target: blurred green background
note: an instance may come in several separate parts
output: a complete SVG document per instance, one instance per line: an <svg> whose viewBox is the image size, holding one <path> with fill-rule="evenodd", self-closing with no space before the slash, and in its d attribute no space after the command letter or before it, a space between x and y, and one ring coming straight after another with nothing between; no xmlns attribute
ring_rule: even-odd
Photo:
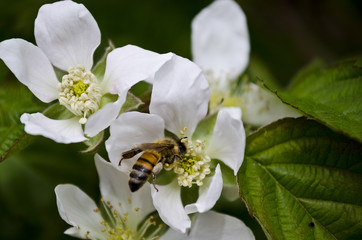
<svg viewBox="0 0 362 240"><path fill-rule="evenodd" d="M277 0L271 1L257 0L238 1L247 15L251 44L251 51L250 71L252 75L267 80L273 80L285 86L298 70L316 58L332 62L338 59L362 54L362 2L357 0L353 1L328 0ZM21 153L11 156L0 164L0 239L8 240L23 239L71 239L62 233L68 226L59 217L56 207L54 188L58 183L72 183L77 185L95 199L99 198L98 181L92 154L85 155L78 152L84 148L82 144L62 145L41 137L34 137L35 141ZM81 1L90 11L98 23L102 33L102 45L97 49L95 59L99 58L107 45L107 40L111 39L117 47L132 44L161 53L170 51L191 59L190 34L191 30L190 25L194 15L213 1L189 0L160 0L116 1L104 0L102 1ZM0 0L0 41L11 38L22 38L34 43L33 28L38 9L43 4L52 1L28 0ZM255 220L250 218L241 200L228 204L221 200L216 204L216 209L241 218L252 228L257 239L265 239L264 235ZM32 102L28 109L41 109L45 106L37 100L24 88L8 70L0 60L0 81L2 93L9 89L20 89ZM0 108L11 112L12 106L1 94ZM101 148L100 153L106 158L105 150ZM13 117L19 117L20 112L15 112Z"/></svg>

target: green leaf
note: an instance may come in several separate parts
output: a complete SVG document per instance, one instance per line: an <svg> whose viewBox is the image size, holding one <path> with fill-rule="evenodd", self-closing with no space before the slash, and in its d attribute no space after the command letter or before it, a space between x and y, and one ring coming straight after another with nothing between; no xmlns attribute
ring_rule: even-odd
<svg viewBox="0 0 362 240"><path fill-rule="evenodd" d="M84 145L85 143L87 147L88 148L84 150L80 152L82 153L93 153L97 151L99 146L102 142L104 137L104 131L102 131L95 136L86 141L84 141Z"/></svg>
<svg viewBox="0 0 362 240"><path fill-rule="evenodd" d="M238 174L238 180L241 196L248 208L250 214L256 218L262 226L269 239L359 239L362 234L362 145L342 135L337 134L317 122L303 118L295 119L287 118L276 122L259 130L247 138L245 159Z"/></svg>
<svg viewBox="0 0 362 240"><path fill-rule="evenodd" d="M98 80L104 79L103 78L105 72L106 66L106 60L108 55L111 51L115 49L115 48L114 44L110 41L109 42L109 46L105 49L105 53L104 54L95 65L92 70L93 74L97 77Z"/></svg>
<svg viewBox="0 0 362 240"><path fill-rule="evenodd" d="M359 64L361 62L361 58L346 60L334 65L326 67L320 62L315 62L296 76L287 91L278 91L277 94L282 101L289 104L303 112L308 116L317 120L335 130L341 132L362 142L362 101L360 101L362 94L362 69Z"/></svg>
<svg viewBox="0 0 362 240"><path fill-rule="evenodd" d="M109 103L113 103L113 102L117 101L118 97L118 95L114 94L107 93L103 95L100 102L100 107L102 107Z"/></svg>
<svg viewBox="0 0 362 240"><path fill-rule="evenodd" d="M69 119L75 117L75 115L71 112L63 105L62 105L58 102L55 103L44 110L43 113L46 116L52 119L61 120Z"/></svg>
<svg viewBox="0 0 362 240"><path fill-rule="evenodd" d="M79 151L81 144L59 144L49 139L43 138L38 138L30 147L19 153L8 158L8 160L0 164L0 222L2 223L0 227L0 239L24 239L24 237L15 237L26 231L28 239L59 239L62 234L69 226L60 217L57 210L55 194L54 189L57 184L70 183L77 185L88 194L94 196L98 196L98 177L96 173L93 157L93 155L80 154ZM40 237L40 235L50 235L55 237Z"/></svg>
<svg viewBox="0 0 362 240"><path fill-rule="evenodd" d="M217 164L219 164L221 169L223 181L223 185L225 186L226 185L231 186L236 186L236 178L234 174L234 170L232 169L223 162L219 160L215 159L214 160L211 164L213 168L216 168Z"/></svg>
<svg viewBox="0 0 362 240"><path fill-rule="evenodd" d="M216 112L212 114L201 120L198 124L194 132L192 137L194 140L199 139L204 139L206 140L205 145L206 143L206 147L210 142L213 132L214 128L217 118L218 112Z"/></svg>
<svg viewBox="0 0 362 240"><path fill-rule="evenodd" d="M0 127L0 157L1 155L0 162L1 162L7 158L10 154L18 152L22 150L28 146L33 140L34 137L25 133L21 124L12 124L11 126L7 127Z"/></svg>
<svg viewBox="0 0 362 240"><path fill-rule="evenodd" d="M23 125L20 121L20 116L25 112L31 112L40 111L43 107L40 102L35 100L31 92L19 83L20 84L10 84L5 87L0 89L0 163L12 154L20 151L25 148L33 141L34 137L29 135L25 133L23 129Z"/></svg>
<svg viewBox="0 0 362 240"><path fill-rule="evenodd" d="M122 113L135 110L139 108L143 103L139 98L132 94L132 93L129 92L128 91L126 100L121 109L120 113Z"/></svg>

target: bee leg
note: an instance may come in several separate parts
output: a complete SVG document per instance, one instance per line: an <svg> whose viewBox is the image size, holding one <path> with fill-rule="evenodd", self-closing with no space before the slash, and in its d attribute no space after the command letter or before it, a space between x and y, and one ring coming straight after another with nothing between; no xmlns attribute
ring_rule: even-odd
<svg viewBox="0 0 362 240"><path fill-rule="evenodd" d="M133 148L130 150L126 151L121 154L122 157L120 161L119 162L118 166L122 165L121 164L121 161L125 159L129 159L133 157L139 153L142 152L142 149L141 149L137 147L134 148Z"/></svg>
<svg viewBox="0 0 362 240"><path fill-rule="evenodd" d="M162 162L158 162L155 166L152 171L152 183L157 192L158 192L158 190L155 183L156 179L156 174L157 174L163 169L163 165Z"/></svg>
<svg viewBox="0 0 362 240"><path fill-rule="evenodd" d="M179 155L174 155L174 158L178 158L180 161L184 161L184 159ZM173 159L173 161L174 161L174 160Z"/></svg>
<svg viewBox="0 0 362 240"><path fill-rule="evenodd" d="M129 158L122 157L119 161L119 162L118 166L121 166L121 162L126 159L127 159Z"/></svg>
<svg viewBox="0 0 362 240"><path fill-rule="evenodd" d="M174 163L175 159L178 158L182 161L183 159L178 155L171 155L173 156L169 158L165 161L168 165L169 163L170 165Z"/></svg>
<svg viewBox="0 0 362 240"><path fill-rule="evenodd" d="M121 163L124 158L120 159L120 160L118 164L118 166L121 166Z"/></svg>
<svg viewBox="0 0 362 240"><path fill-rule="evenodd" d="M159 191L157 187L156 186L155 182L156 178L156 174L154 173L152 173L152 182L154 189L158 192Z"/></svg>

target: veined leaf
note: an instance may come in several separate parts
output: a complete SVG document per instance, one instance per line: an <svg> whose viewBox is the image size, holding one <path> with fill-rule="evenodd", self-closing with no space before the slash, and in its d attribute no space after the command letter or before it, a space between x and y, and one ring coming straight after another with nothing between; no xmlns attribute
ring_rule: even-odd
<svg viewBox="0 0 362 240"><path fill-rule="evenodd" d="M7 127L0 127L0 157L1 155L0 162L1 162L7 158L10 154L10 153L14 153L22 150L29 145L35 137L25 133L21 124L12 124L11 126Z"/></svg>
<svg viewBox="0 0 362 240"><path fill-rule="evenodd" d="M84 144L88 147L80 152L82 153L95 153L98 149L99 145L102 143L104 136L104 131L102 131L95 136L86 141L84 141Z"/></svg>
<svg viewBox="0 0 362 240"><path fill-rule="evenodd" d="M247 138L246 147L246 155L242 166L238 174L238 180L241 196L248 208L251 215L258 219L269 239L359 239L362 235L362 145L342 135L337 134L317 122L303 118L295 119L288 118L278 121L259 130Z"/></svg>
<svg viewBox="0 0 362 240"><path fill-rule="evenodd" d="M25 133L23 129L23 125L20 121L20 117L22 113L27 112L31 112L40 111L42 107L40 102L35 100L30 91L26 89L23 85L18 84L14 84L1 89L0 90L0 163L8 157L10 153L14 153L19 151L23 149L30 144L34 137L29 135Z"/></svg>
<svg viewBox="0 0 362 240"><path fill-rule="evenodd" d="M352 137L362 142L362 103L361 99L362 93L362 68L360 64L362 58L346 60L332 66L326 67L320 62L313 64L298 74L292 82L288 91L277 91L277 95L286 103L289 104L303 112L307 115L315 119L337 131Z"/></svg>

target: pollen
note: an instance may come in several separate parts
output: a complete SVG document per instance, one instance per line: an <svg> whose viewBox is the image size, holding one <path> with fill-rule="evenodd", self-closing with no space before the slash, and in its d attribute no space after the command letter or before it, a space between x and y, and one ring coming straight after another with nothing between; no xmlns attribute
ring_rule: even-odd
<svg viewBox="0 0 362 240"><path fill-rule="evenodd" d="M62 82L58 85L59 95L59 101L61 105L63 105L76 116L80 117L79 123L84 124L87 122L87 118L92 114L98 110L101 98L101 92L96 77L92 73L81 66L74 67L68 68L68 73L62 77Z"/></svg>
<svg viewBox="0 0 362 240"><path fill-rule="evenodd" d="M187 150L183 155L181 160L177 160L173 167L174 172L178 175L178 182L179 186L182 186L191 188L194 183L199 186L203 186L203 179L211 172L209 163L210 163L211 158L204 153L205 145L205 140L197 140L193 142L185 137L182 141L185 145Z"/></svg>
<svg viewBox="0 0 362 240"><path fill-rule="evenodd" d="M141 226L136 229L132 228L128 220L128 216L136 214L140 211L140 207L131 208L129 212L122 212L116 209L109 201L105 201L101 198L102 208L103 212L107 220L102 220L98 223L102 225L101 232L105 235L104 239L111 240L133 240L140 239L151 240L158 239L159 235L157 234L162 230L163 226L157 226L153 216L146 218L141 225ZM119 202L118 206L123 205Z"/></svg>
<svg viewBox="0 0 362 240"><path fill-rule="evenodd" d="M215 110L220 109L218 108L223 107L242 106L243 101L241 97L231 92L230 88L226 89L220 89L214 88L211 90L210 97L210 109Z"/></svg>
<svg viewBox="0 0 362 240"><path fill-rule="evenodd" d="M234 91L237 87L236 82L230 79L229 74L225 73L225 76L217 78L211 70L205 74L209 81L210 91L210 98L209 107L211 111L215 111L222 107L241 106L242 100L239 95L234 93Z"/></svg>
<svg viewBox="0 0 362 240"><path fill-rule="evenodd" d="M131 229L128 225L127 219L124 217L127 213L120 214L118 210L113 210L114 208L112 204L108 201L107 202L103 201L100 202L103 204L103 208L107 217L108 221L102 220L99 223L103 226L102 231L107 236L106 239L109 240L130 240L135 239L135 231Z"/></svg>

